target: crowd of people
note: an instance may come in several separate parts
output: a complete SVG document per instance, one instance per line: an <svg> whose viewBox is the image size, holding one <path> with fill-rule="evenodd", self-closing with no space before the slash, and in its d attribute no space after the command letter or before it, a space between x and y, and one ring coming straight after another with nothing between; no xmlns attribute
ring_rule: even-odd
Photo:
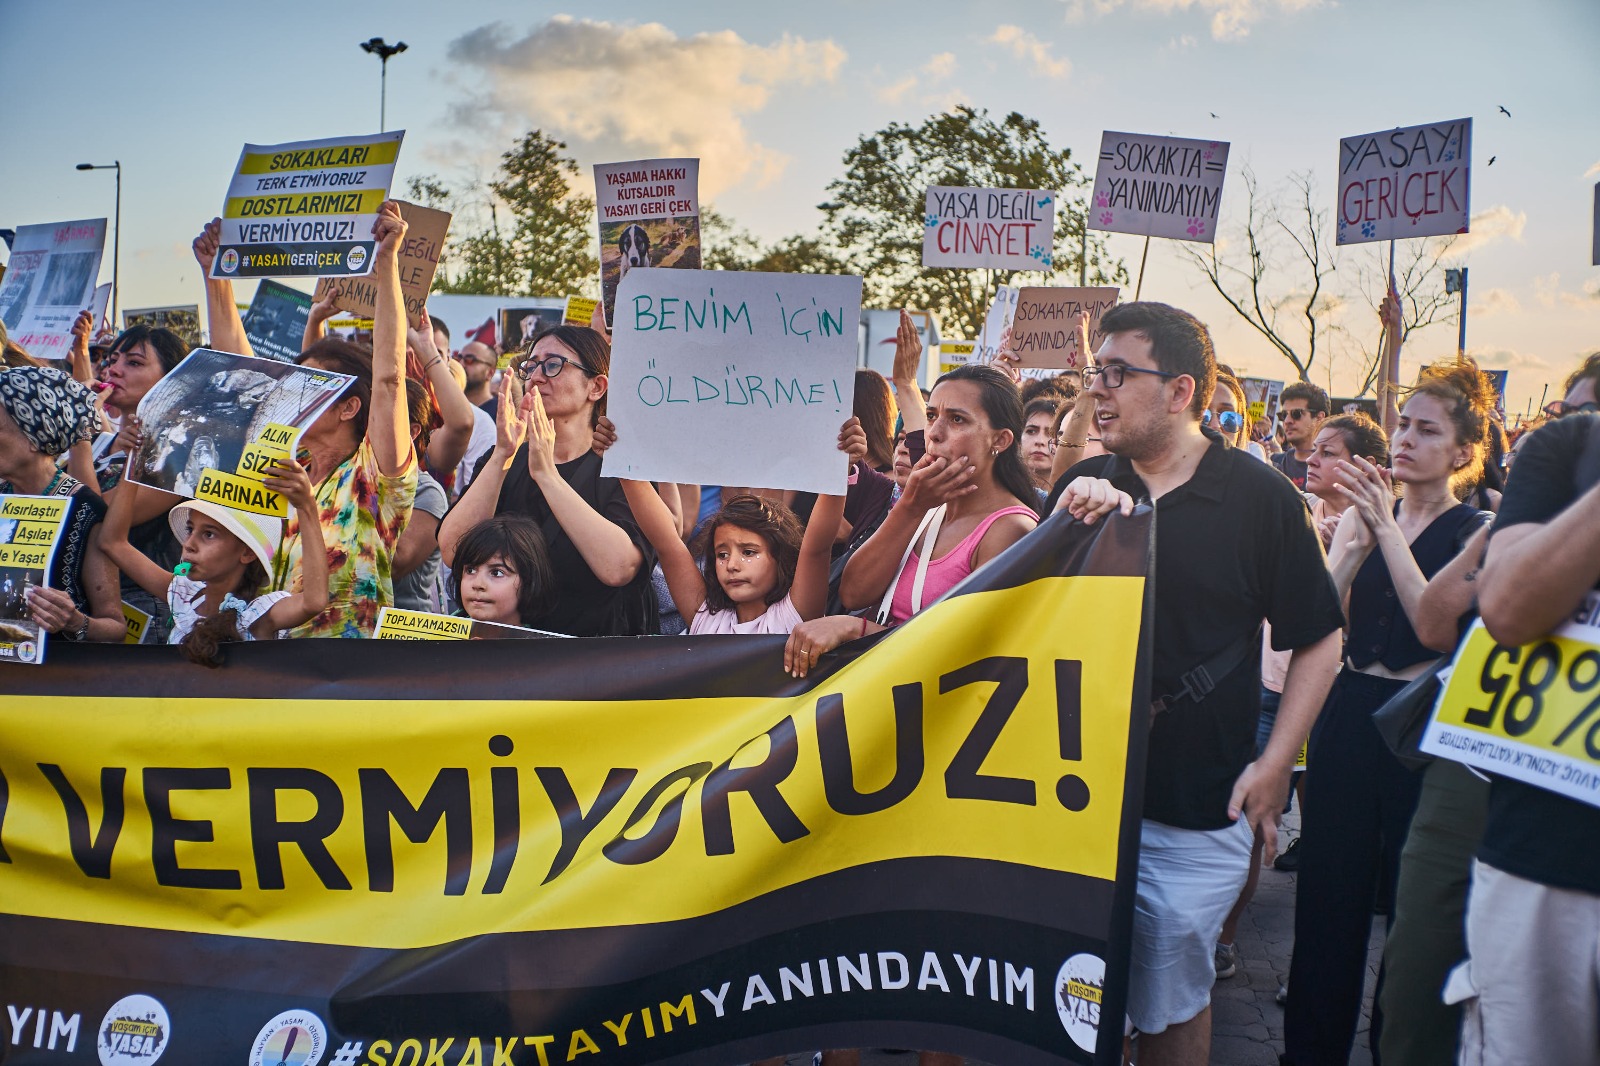
<svg viewBox="0 0 1600 1066"><path fill-rule="evenodd" d="M1507 435L1486 379L1468 359L1427 367L1404 393L1393 426L1333 410L1325 390L1299 381L1282 391L1280 420L1252 419L1243 388L1195 316L1161 303L1129 302L1104 314L1104 343L1081 372L1024 382L1006 346L994 365L959 366L921 393L918 333L903 313L891 378L858 371L853 413L837 433L846 493L817 496L752 486L657 484L602 476L603 451L633 428L605 417L611 349L602 323L547 329L509 359L477 340L454 347L444 321L408 328L395 261L407 224L389 202L374 229L377 308L369 343L323 335L333 305L314 305L299 362L354 379L266 480L293 508L282 521L163 493L123 478L141 436L138 403L187 353L173 333L143 326L96 338L85 312L66 367L43 365L7 341L0 381L0 493L70 497L73 503L48 583L25 590L30 616L57 640L122 642L124 600L151 615L151 639L181 645L194 661L217 666L233 640L370 637L383 606L441 612L572 636L787 633L783 669L802 678L839 645L904 623L1061 510L1091 525L1150 501L1157 521L1152 699L1128 1014L1140 1066L1208 1061L1212 985L1233 973L1233 930L1263 864L1275 861L1285 803L1301 804L1295 945L1285 1001L1285 1064L1347 1063L1356 1037L1374 905L1391 918L1370 1033L1374 1062L1600 1063L1600 810L1532 786L1394 752L1373 716L1449 654L1478 611L1497 639L1517 644L1549 633L1600 580L1600 353L1586 359L1542 418ZM214 349L251 355L229 281L206 281ZM215 221L193 243L205 274L218 245ZM822 1061L840 1066L858 1053L834 1049Z"/></svg>

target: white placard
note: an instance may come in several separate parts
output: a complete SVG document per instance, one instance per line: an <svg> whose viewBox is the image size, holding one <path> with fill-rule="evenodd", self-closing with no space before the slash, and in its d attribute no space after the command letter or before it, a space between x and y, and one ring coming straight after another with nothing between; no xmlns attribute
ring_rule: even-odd
<svg viewBox="0 0 1600 1066"><path fill-rule="evenodd" d="M69 356L72 342L71 329L77 315L94 301L106 230L106 219L98 218L18 227L0 293L0 314L10 339L38 359L62 360Z"/></svg>
<svg viewBox="0 0 1600 1066"><path fill-rule="evenodd" d="M220 244L210 273L213 278L308 276L364 276L371 273L376 242L371 233L381 204L387 199L404 130L378 134L269 145L245 144L228 190L222 217Z"/></svg>
<svg viewBox="0 0 1600 1066"><path fill-rule="evenodd" d="M1052 270L1056 193L1047 190L949 187L933 186L926 192L922 260L924 267L945 267L1048 271Z"/></svg>
<svg viewBox="0 0 1600 1066"><path fill-rule="evenodd" d="M1088 222L1090 229L1211 243L1214 239L1229 151L1229 143L1106 131L1103 135Z"/></svg>
<svg viewBox="0 0 1600 1066"><path fill-rule="evenodd" d="M835 494L845 491L846 463L836 448L838 429L852 411L862 279L850 276L675 270L630 271L620 282L615 310L608 414L617 425L619 440L604 456L604 476L645 480L790 489Z"/></svg>
<svg viewBox="0 0 1600 1066"><path fill-rule="evenodd" d="M982 326L972 361L984 364L992 363L1004 337L1005 330L1011 326L1021 290L1018 286L998 286Z"/></svg>
<svg viewBox="0 0 1600 1066"><path fill-rule="evenodd" d="M1382 240L1464 233L1468 232L1471 118L1344 138L1340 142L1339 159L1337 244L1342 245Z"/></svg>

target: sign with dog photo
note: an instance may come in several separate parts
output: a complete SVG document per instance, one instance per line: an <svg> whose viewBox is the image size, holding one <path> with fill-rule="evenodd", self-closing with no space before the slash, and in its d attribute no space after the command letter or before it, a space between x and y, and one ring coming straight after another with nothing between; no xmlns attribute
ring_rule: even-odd
<svg viewBox="0 0 1600 1066"><path fill-rule="evenodd" d="M701 242L698 196L698 159L679 158L595 165L596 197L600 252L602 299L607 323L612 322L618 284L631 269L672 267L698 270L701 266Z"/></svg>
<svg viewBox="0 0 1600 1066"><path fill-rule="evenodd" d="M72 500L61 496L35 496L0 494L0 662L15 662L36 665L42 664L48 633L33 616L29 608L29 590L38 587L47 587L56 550L62 538Z"/></svg>

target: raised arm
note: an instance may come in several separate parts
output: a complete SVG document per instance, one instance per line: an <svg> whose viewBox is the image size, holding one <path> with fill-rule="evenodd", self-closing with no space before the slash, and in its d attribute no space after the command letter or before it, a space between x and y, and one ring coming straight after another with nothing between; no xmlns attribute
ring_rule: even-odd
<svg viewBox="0 0 1600 1066"><path fill-rule="evenodd" d="M909 433L919 430L925 430L927 425L926 408L917 378L921 363L923 348L914 323L907 310L902 308L896 336L896 346L893 367L893 384L904 432Z"/></svg>
<svg viewBox="0 0 1600 1066"><path fill-rule="evenodd" d="M374 253L373 277L376 293L374 324L372 405L366 434L381 475L398 478L411 467L412 457L409 421L404 395L405 331L407 321L398 269L398 251L408 227L395 201L385 201L372 231L378 243Z"/></svg>
<svg viewBox="0 0 1600 1066"><path fill-rule="evenodd" d="M314 301L309 311L306 325L303 331L301 348L302 354L314 344L323 339L325 335L325 323L339 312L331 288L324 299Z"/></svg>
<svg viewBox="0 0 1600 1066"><path fill-rule="evenodd" d="M705 578L680 534L678 524L654 486L650 482L622 479L621 485L635 520L655 549L674 604L686 619L693 619L706 599Z"/></svg>
<svg viewBox="0 0 1600 1066"><path fill-rule="evenodd" d="M328 604L328 561L321 523L320 510L309 475L304 467L292 458L272 463L262 483L268 488L284 495L295 509L301 540L301 591L279 600L251 628L257 639L266 639L280 630L295 628L322 613Z"/></svg>
<svg viewBox="0 0 1600 1066"><path fill-rule="evenodd" d="M494 516L507 471L527 436L528 421L518 399L515 374L507 374L502 380L499 396L496 440L492 450L467 490L446 515L440 525L438 538L442 561L448 566L453 566L456 546L463 535L479 523Z"/></svg>
<svg viewBox="0 0 1600 1066"><path fill-rule="evenodd" d="M408 331L408 340L418 355L435 395L444 424L432 434L427 456L428 463L436 470L445 471L454 470L465 456L475 424L474 408L450 372L447 358L435 348L431 323L424 309L419 327Z"/></svg>
<svg viewBox="0 0 1600 1066"><path fill-rule="evenodd" d="M792 603L803 621L823 616L827 608L833 544L843 518L846 496L819 493L806 524L790 594ZM867 455L867 440L858 418L853 416L840 428L838 448L846 454L846 462L852 466Z"/></svg>
<svg viewBox="0 0 1600 1066"><path fill-rule="evenodd" d="M213 261L220 242L221 218L214 218L195 239L192 245L194 255L202 270L206 294L210 346L216 350L249 356L255 355L249 342L239 313L231 280L210 278Z"/></svg>
<svg viewBox="0 0 1600 1066"><path fill-rule="evenodd" d="M159 492L137 483L125 482L109 499L107 512L101 527L100 548L114 565L148 593L160 600L165 600L173 576L131 545L129 537L137 502L142 496Z"/></svg>

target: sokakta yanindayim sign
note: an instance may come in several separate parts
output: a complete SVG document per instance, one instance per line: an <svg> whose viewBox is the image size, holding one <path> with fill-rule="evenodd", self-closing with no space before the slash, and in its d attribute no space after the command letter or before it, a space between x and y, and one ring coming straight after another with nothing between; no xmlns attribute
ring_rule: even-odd
<svg viewBox="0 0 1600 1066"><path fill-rule="evenodd" d="M1210 243L1214 240L1229 150L1229 143L1106 131L1103 135L1088 222L1090 229Z"/></svg>

